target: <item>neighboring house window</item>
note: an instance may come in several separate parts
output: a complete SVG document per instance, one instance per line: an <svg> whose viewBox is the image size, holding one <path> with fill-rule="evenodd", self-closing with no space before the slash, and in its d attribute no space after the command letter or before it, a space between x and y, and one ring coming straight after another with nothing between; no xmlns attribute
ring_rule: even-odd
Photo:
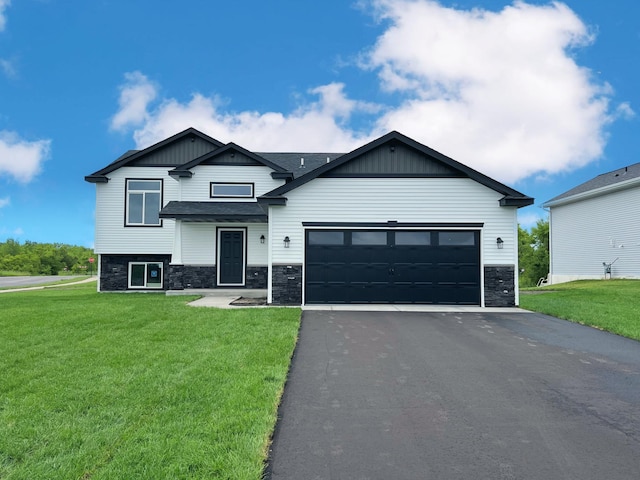
<svg viewBox="0 0 640 480"><path fill-rule="evenodd" d="M159 214L161 208L162 184L162 180L145 180L129 179L126 183L127 196L126 221L126 226L157 226L161 225Z"/></svg>
<svg viewBox="0 0 640 480"><path fill-rule="evenodd" d="M225 183L211 182L210 193L211 198L218 198L223 197L230 198L253 198L254 194L254 183Z"/></svg>
<svg viewBox="0 0 640 480"><path fill-rule="evenodd" d="M156 288L161 289L163 286L163 264L156 262L131 262L129 265L129 288Z"/></svg>

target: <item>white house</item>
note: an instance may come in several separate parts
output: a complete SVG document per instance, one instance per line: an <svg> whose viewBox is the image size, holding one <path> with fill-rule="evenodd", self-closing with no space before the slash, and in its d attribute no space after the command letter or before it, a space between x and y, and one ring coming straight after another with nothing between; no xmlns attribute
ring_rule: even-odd
<svg viewBox="0 0 640 480"><path fill-rule="evenodd" d="M596 177L548 201L543 205L550 210L550 270L549 283L558 283L584 279L621 278L640 278L640 162Z"/></svg>
<svg viewBox="0 0 640 480"><path fill-rule="evenodd" d="M395 131L346 154L254 153L232 143L224 144L196 130L191 128L143 150L130 152L84 179L96 185L96 227L95 250L99 255L99 291L238 288L267 290L269 304L413 303L505 306L518 305L517 264L517 208L532 204L533 199Z"/></svg>

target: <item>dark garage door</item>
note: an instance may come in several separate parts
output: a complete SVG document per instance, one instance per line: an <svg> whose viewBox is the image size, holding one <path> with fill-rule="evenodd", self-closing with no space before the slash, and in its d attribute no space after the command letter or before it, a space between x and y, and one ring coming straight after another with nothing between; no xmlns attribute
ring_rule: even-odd
<svg viewBox="0 0 640 480"><path fill-rule="evenodd" d="M325 230L306 230L305 300L307 304L338 303L403 303L480 305L480 252L479 231L355 230Z"/></svg>

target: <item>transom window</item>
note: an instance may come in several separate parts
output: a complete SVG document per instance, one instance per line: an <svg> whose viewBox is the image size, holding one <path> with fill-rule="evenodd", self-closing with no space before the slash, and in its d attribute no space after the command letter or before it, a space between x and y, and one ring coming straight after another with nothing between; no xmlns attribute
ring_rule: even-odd
<svg viewBox="0 0 640 480"><path fill-rule="evenodd" d="M210 193L211 198L221 197L244 198L253 198L254 194L254 183L227 183L211 182Z"/></svg>
<svg viewBox="0 0 640 480"><path fill-rule="evenodd" d="M162 188L162 180L135 180L131 179L126 181L127 196L126 225L131 226L158 226L162 224L159 215L161 206Z"/></svg>
<svg viewBox="0 0 640 480"><path fill-rule="evenodd" d="M138 288L161 289L163 286L163 264L156 262L131 262L129 265L129 288Z"/></svg>

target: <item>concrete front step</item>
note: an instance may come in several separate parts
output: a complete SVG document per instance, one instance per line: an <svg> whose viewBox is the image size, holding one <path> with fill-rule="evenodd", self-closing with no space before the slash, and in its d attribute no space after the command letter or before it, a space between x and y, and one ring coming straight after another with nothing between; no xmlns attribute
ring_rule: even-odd
<svg viewBox="0 0 640 480"><path fill-rule="evenodd" d="M166 290L166 296L189 295L199 295L205 297L234 297L257 298L266 298L267 294L267 289L239 289L220 288L216 289L195 289L173 290Z"/></svg>

